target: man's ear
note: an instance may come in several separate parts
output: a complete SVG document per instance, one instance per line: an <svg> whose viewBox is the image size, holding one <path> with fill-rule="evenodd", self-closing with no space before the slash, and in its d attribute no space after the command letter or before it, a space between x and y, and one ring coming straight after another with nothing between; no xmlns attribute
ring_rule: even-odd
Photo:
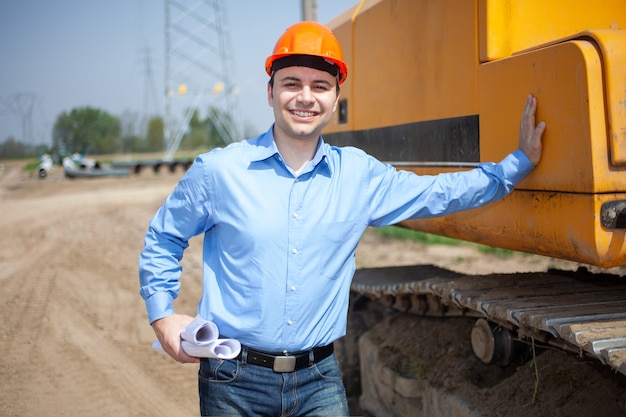
<svg viewBox="0 0 626 417"><path fill-rule="evenodd" d="M337 95L337 97L334 103L333 108L333 113L336 111L338 104L340 96L340 92L338 92Z"/></svg>
<svg viewBox="0 0 626 417"><path fill-rule="evenodd" d="M269 84L268 82L267 87L268 103L270 107L273 107L273 97L272 86L270 82Z"/></svg>

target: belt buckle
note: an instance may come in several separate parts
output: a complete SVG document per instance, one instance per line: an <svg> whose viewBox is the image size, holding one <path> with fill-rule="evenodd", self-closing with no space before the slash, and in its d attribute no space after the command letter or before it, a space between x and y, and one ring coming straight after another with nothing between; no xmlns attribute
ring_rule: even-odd
<svg viewBox="0 0 626 417"><path fill-rule="evenodd" d="M296 365L296 357L291 355L292 356L278 356L274 358L273 369L274 372L282 373L289 372L294 372Z"/></svg>

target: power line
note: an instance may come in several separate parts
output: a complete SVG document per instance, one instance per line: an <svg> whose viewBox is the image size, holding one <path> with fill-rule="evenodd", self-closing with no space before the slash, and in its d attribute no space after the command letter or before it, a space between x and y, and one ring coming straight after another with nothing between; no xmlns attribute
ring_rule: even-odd
<svg viewBox="0 0 626 417"><path fill-rule="evenodd" d="M160 107L158 97L154 75L152 53L151 48L147 47L142 50L144 80L143 103L143 112L146 117L158 115Z"/></svg>
<svg viewBox="0 0 626 417"><path fill-rule="evenodd" d="M18 116L21 123L21 133L22 135L21 142L25 143L36 144L36 138L33 125L33 112L39 98L35 93L24 92L15 94L2 100L3 104L8 110L8 112Z"/></svg>
<svg viewBox="0 0 626 417"><path fill-rule="evenodd" d="M223 0L166 0L165 21L165 90L166 94L165 117L166 158L171 158L178 147L193 113L199 104L222 99L225 107L222 117L230 117L230 120L215 120L217 129L227 143L239 140L237 90L234 80L235 75L227 16ZM176 124L174 114L183 114L182 120Z"/></svg>

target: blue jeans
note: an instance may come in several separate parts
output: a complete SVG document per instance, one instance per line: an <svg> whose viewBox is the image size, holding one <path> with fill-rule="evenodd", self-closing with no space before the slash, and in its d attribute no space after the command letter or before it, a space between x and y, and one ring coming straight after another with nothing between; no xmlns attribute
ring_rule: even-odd
<svg viewBox="0 0 626 417"><path fill-rule="evenodd" d="M274 417L301 416L349 416L349 411L340 368L334 353L328 357L307 367L288 373L276 373L272 369L244 362L246 357L240 360L201 359L198 385L199 389L200 411L202 416L268 416Z"/></svg>

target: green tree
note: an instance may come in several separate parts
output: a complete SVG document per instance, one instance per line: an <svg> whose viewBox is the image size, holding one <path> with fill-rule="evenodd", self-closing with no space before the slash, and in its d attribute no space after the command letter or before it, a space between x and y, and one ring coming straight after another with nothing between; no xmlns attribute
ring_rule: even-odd
<svg viewBox="0 0 626 417"><path fill-rule="evenodd" d="M162 117L154 117L149 120L146 136L146 150L151 151L162 151L164 148L164 121Z"/></svg>
<svg viewBox="0 0 626 417"><path fill-rule="evenodd" d="M16 141L13 137L8 137L4 143L0 145L0 158L8 158L19 157L23 156L24 152L24 148L22 144Z"/></svg>
<svg viewBox="0 0 626 417"><path fill-rule="evenodd" d="M53 148L63 153L86 152L97 154L117 152L121 150L121 124L118 118L102 110L90 107L73 108L69 113L63 112L58 116L53 128Z"/></svg>
<svg viewBox="0 0 626 417"><path fill-rule="evenodd" d="M190 119L187 133L186 133L182 142L182 148L188 150L206 149L208 147L209 137L209 132L207 131L206 120L202 120L197 109L195 109Z"/></svg>
<svg viewBox="0 0 626 417"><path fill-rule="evenodd" d="M38 156L40 154L44 152L48 152L48 148L47 150L46 147L39 145L35 146L18 142L14 137L10 136L2 143L0 143L0 159L18 158Z"/></svg>
<svg viewBox="0 0 626 417"><path fill-rule="evenodd" d="M230 128L232 121L230 115L219 108L213 106L209 108L209 113L206 122L207 129L209 133L209 145L211 148L215 147L224 146L229 138L223 136Z"/></svg>
<svg viewBox="0 0 626 417"><path fill-rule="evenodd" d="M208 116L204 119L200 119L197 110L193 115L189 124L189 131L185 138L184 144L187 149L210 148L220 147L225 145L228 137L224 137L231 128L233 122L231 116L219 108L213 106L208 109Z"/></svg>
<svg viewBox="0 0 626 417"><path fill-rule="evenodd" d="M142 152L147 151L145 143L146 143L145 139L141 137L134 135L123 135L120 139L120 151L124 153L135 152Z"/></svg>

